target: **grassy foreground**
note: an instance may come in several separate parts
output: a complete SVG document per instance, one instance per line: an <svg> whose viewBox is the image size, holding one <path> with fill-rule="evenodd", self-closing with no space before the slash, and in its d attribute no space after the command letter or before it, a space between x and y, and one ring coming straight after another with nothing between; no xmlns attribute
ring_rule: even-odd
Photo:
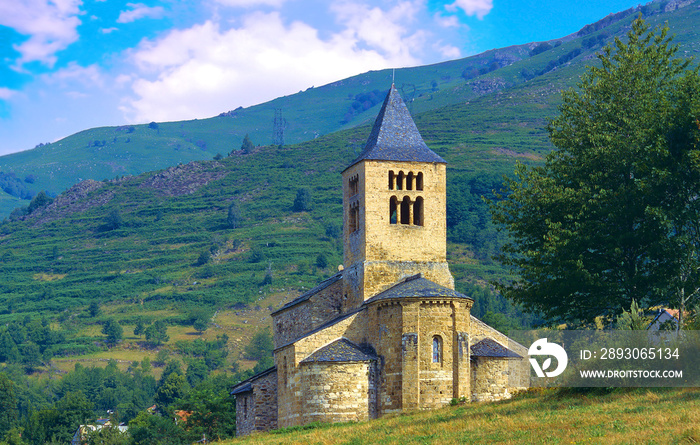
<svg viewBox="0 0 700 445"><path fill-rule="evenodd" d="M512 444L532 444L536 443L559 444L700 444L700 388L639 389L618 389L610 393L600 392L577 393L552 390L533 390L509 400L496 403L476 403L380 419L369 422L313 426L307 429L293 428L222 442L226 444L450 444L464 443L485 444L497 443Z"/></svg>

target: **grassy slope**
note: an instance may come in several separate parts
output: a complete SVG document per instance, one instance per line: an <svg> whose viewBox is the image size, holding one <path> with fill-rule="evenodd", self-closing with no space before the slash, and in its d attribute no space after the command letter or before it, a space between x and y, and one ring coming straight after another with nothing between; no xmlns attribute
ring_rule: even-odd
<svg viewBox="0 0 700 445"><path fill-rule="evenodd" d="M518 396L511 400L494 403L477 403L431 411L385 418L367 422L316 426L309 429L285 430L222 442L226 444L337 444L446 444L473 443L526 444L542 443L551 444L694 444L700 441L700 389L633 389L616 391L610 394L575 394L552 391L536 391Z"/></svg>
<svg viewBox="0 0 700 445"><path fill-rule="evenodd" d="M0 171L13 172L21 178L33 173L37 180L28 186L34 191L47 190L55 195L82 179L104 179L122 175L137 174L195 160L211 159L217 153L226 154L239 147L245 134L249 133L255 143L265 145L272 141L274 109L281 109L286 122L285 142L291 144L310 140L320 135L370 122L376 114L378 105L356 114L347 122L342 121L357 94L387 88L391 78L390 70L370 72L237 111L230 116L159 124L158 131L141 124L134 127L134 131L129 134L127 127L98 128L84 131L52 144L0 158ZM558 40L562 45L530 58L529 51L535 44L515 46L491 51L472 57L428 66L401 69L396 72L396 81L414 114L463 103L497 90L507 95L524 87L548 102L549 116L555 111L550 105L557 103L560 89L571 86L600 45L584 49L580 55L546 76L527 82L522 73L540 71L549 63L581 46L583 40L603 33L622 35L633 14L603 30L583 36L572 35ZM673 12L648 16L650 23L662 23L667 20L683 49L688 55L697 54L700 44L695 26L698 20L698 10L693 4ZM466 81L461 73L489 67L496 61L502 68ZM18 204L18 200L0 199L0 216L6 215ZM508 118L517 119L522 110L515 108ZM535 90L531 86L544 80L548 83ZM94 146L95 141L104 141L104 146Z"/></svg>

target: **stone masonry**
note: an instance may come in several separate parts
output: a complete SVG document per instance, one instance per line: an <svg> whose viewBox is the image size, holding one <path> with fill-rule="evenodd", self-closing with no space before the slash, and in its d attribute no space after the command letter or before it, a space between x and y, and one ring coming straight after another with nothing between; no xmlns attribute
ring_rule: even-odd
<svg viewBox="0 0 700 445"><path fill-rule="evenodd" d="M474 299L454 290L454 282L446 258L446 162L425 145L396 88L392 85L363 151L342 174L344 211L344 263L341 271L272 313L276 366L235 386L238 435L316 422L365 421L396 412L437 408L447 405L453 398L471 400L499 400L529 385L529 369L525 348L469 314Z"/></svg>

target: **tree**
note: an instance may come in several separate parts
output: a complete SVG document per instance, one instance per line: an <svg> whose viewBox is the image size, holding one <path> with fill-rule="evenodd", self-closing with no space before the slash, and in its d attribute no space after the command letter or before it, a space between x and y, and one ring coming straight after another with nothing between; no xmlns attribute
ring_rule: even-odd
<svg viewBox="0 0 700 445"><path fill-rule="evenodd" d="M699 112L698 71L688 69L689 60L673 58L678 48L670 44L666 28L652 31L642 19L633 21L626 43L618 38L598 56L603 66L590 67L575 90L564 91L559 116L549 123L548 131L555 150L547 157L544 165L533 168L518 166L515 179L506 180L501 200L491 206L494 220L509 231L511 237L499 259L514 270L519 277L509 284L498 283L499 290L528 309L542 312L553 322L563 320L575 324L592 323L596 316L604 315L610 323L616 314L636 301L643 308L678 300L667 286L683 267L682 252L690 249L685 228L700 193L700 154L697 149ZM692 282L699 283L696 268Z"/></svg>
<svg viewBox="0 0 700 445"><path fill-rule="evenodd" d="M264 329L257 332L253 337L248 345L244 349L244 354L246 358L253 360L259 360L272 355L273 345L272 337L270 333L269 329Z"/></svg>
<svg viewBox="0 0 700 445"><path fill-rule="evenodd" d="M246 134L242 142L241 148L240 149L242 153L247 154L251 152L254 147L254 145L250 139L248 134Z"/></svg>
<svg viewBox="0 0 700 445"><path fill-rule="evenodd" d="M307 211L311 210L312 204L311 192L306 188L298 189L296 197L293 204L293 211L298 212L303 211Z"/></svg>
<svg viewBox="0 0 700 445"><path fill-rule="evenodd" d="M118 210L114 209L113 208L107 216L105 220L105 227L107 231L119 229L123 224L123 220L121 215Z"/></svg>
<svg viewBox="0 0 700 445"><path fill-rule="evenodd" d="M90 317L95 318L96 318L100 315L101 311L99 303L96 301L92 301L94 302L91 302L88 308L88 311L90 315Z"/></svg>
<svg viewBox="0 0 700 445"><path fill-rule="evenodd" d="M202 318L197 318L193 323L193 328L200 334L201 334L206 331L208 327L208 323L206 319Z"/></svg>
<svg viewBox="0 0 700 445"><path fill-rule="evenodd" d="M143 320L139 318L135 327L133 331L134 335L139 336L139 337L145 333L145 326Z"/></svg>
<svg viewBox="0 0 700 445"><path fill-rule="evenodd" d="M0 373L0 437L3 437L12 427L16 426L19 419L17 405L17 401L14 390L14 384L4 373Z"/></svg>
<svg viewBox="0 0 700 445"><path fill-rule="evenodd" d="M228 208L227 219L227 224L230 229L234 229L240 227L241 212L238 203L234 201L230 204Z"/></svg>
<svg viewBox="0 0 700 445"><path fill-rule="evenodd" d="M102 333L106 335L107 337L106 341L108 345L112 346L118 343L122 338L123 333L123 329L120 324L113 319L108 319L105 323L102 328Z"/></svg>
<svg viewBox="0 0 700 445"><path fill-rule="evenodd" d="M169 340L169 336L167 334L167 326L163 320L157 320L145 330L145 334L146 340L156 346L166 342Z"/></svg>

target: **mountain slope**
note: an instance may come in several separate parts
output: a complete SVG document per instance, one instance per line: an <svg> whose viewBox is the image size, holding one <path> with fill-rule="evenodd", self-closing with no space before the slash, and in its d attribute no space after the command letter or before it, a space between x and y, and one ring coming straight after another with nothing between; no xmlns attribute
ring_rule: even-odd
<svg viewBox="0 0 700 445"><path fill-rule="evenodd" d="M0 172L12 173L21 180L32 177L24 186L33 193L44 189L54 196L82 179L100 180L150 171L196 160L210 159L218 153L224 155L239 148L245 134L250 134L254 143L265 145L272 141L275 110L280 110L285 121L284 142L288 144L306 141L331 132L371 122L391 80L391 70L367 73L244 109L237 109L212 118L189 121L90 129L56 142L24 152L0 157ZM653 24L667 22L686 55L698 54L700 42L695 26L700 19L697 3L685 1L665 2L657 1L639 8L611 15L571 36L540 44L535 43L494 50L469 58L427 66L396 70L396 83L414 115L469 101L498 92L504 93L528 90L525 96L539 100L539 106L548 109L547 115L554 114L560 90L573 85L587 63L593 63L593 53L614 36L623 34L631 19L640 11ZM0 196L0 215L6 215L21 201L16 197ZM511 118L515 120L521 112L514 106Z"/></svg>

